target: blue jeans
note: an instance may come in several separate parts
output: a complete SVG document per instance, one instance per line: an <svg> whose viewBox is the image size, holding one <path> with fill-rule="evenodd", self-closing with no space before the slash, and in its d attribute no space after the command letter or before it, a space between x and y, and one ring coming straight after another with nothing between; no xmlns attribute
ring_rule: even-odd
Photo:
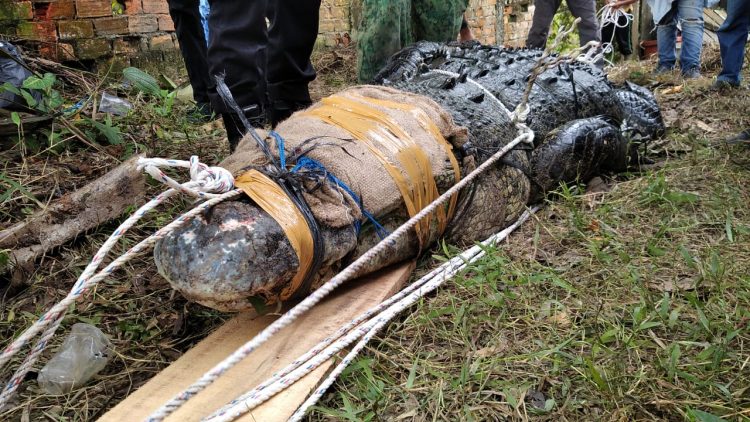
<svg viewBox="0 0 750 422"><path fill-rule="evenodd" d="M678 19L682 30L682 46L680 58L680 65L683 73L695 68L699 68L703 37L703 9L705 0L673 0L672 8L657 25L657 41L659 61L659 68L674 68L676 61L676 40Z"/></svg>
<svg viewBox="0 0 750 422"><path fill-rule="evenodd" d="M739 85L740 81L740 72L743 64L745 48L746 43L750 26L750 1L746 0L728 0L727 9L727 17L724 23L718 30L718 35L721 51L722 62L723 68L717 79L735 85Z"/></svg>

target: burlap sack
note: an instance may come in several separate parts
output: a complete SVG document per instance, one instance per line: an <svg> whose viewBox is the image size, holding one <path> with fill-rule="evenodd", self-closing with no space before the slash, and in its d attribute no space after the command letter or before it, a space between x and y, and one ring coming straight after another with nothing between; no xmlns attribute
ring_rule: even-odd
<svg viewBox="0 0 750 422"><path fill-rule="evenodd" d="M306 155L323 164L327 170L345 183L360 196L365 209L377 217L385 215L405 206L401 194L393 179L368 148L344 129L327 123L302 110L280 124L275 130L284 138L287 156L295 154L306 140L315 137L319 138L304 146L317 146ZM421 109L437 127L444 138L455 147L462 145L467 139L467 129L456 125L451 116L434 101L426 97L380 86L357 86L345 90L338 94L359 102L364 97L414 105ZM453 180L453 167L443 145L413 115L397 110L376 106L380 110L396 121L401 128L419 144L429 159L435 179L448 177ZM339 227L351 223L351 218L361 218L357 210L351 210L351 198L347 195L344 201L337 195L321 191L320 194L311 193L319 201L309 200L309 205L318 220L333 227ZM219 164L236 174L249 165L263 165L267 162L251 137L246 136L239 144L236 152ZM400 167L394 153L383 149L389 161L398 167L402 174L407 175ZM317 103L307 110L313 110L321 105Z"/></svg>

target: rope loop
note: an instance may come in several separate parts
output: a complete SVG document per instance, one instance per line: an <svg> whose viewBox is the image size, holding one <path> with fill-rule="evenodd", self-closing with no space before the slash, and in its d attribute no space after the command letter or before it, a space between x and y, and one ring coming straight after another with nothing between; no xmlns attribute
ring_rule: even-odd
<svg viewBox="0 0 750 422"><path fill-rule="evenodd" d="M234 177L229 171L221 167L212 167L200 162L198 156L191 156L189 161L157 158L139 158L137 168L146 172L155 179L181 192L200 199L214 198L233 189L234 185ZM165 174L161 169L167 167L188 168L192 180L187 183L181 184Z"/></svg>

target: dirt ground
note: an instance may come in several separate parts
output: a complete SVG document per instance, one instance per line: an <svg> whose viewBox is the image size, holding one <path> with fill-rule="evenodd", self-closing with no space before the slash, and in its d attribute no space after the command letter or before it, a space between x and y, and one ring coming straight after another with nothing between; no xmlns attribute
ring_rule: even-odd
<svg viewBox="0 0 750 422"><path fill-rule="evenodd" d="M750 90L742 89L720 94L709 87L720 63L717 52L708 50L704 57L704 78L684 83L677 74L652 78L653 62L628 62L609 71L613 81L628 79L655 89L670 131L664 140L651 145L648 155L655 163L640 173L599 178L579 193L563 189L536 219L488 258L390 326L351 367L311 415L310 420L709 420L712 415L730 420L748 420L750 288L747 269L750 262L750 187L750 146L727 144L723 141L750 126ZM84 93L73 88L85 81L90 91L118 90L133 102L136 112L108 123L91 102L69 122L89 118L117 128L121 138L113 143L92 125L81 136L62 130L59 122L51 130L7 136L0 141L0 228L5 228L111 169L133 152L184 159L193 154L212 165L228 153L220 122L195 125L187 120L188 105L178 104L166 110L165 100L123 90L118 79L103 80L95 75L50 69L58 74L67 103L74 104ZM67 315L59 332L66 333L75 322L93 323L112 338L114 356L105 369L85 386L64 397L42 395L31 373L11 406L2 413L2 420L88 421L96 419L222 323L230 316L186 301L158 275L147 253L104 281ZM114 221L84 235L45 257L28 277L30 286L21 292L4 291L0 304L0 337L5 345L63 296L116 225ZM317 99L354 83L353 50L341 49L316 54L315 63L320 75L311 87ZM189 204L177 199L142 221L112 253L118 254L174 217ZM63 338L58 335L34 369L40 369ZM7 366L0 371L3 381L11 375Z"/></svg>

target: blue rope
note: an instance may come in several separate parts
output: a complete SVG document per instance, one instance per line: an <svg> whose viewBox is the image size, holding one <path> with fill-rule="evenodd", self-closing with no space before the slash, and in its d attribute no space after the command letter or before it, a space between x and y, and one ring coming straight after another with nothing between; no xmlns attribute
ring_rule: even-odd
<svg viewBox="0 0 750 422"><path fill-rule="evenodd" d="M298 159L296 164L289 172L296 173L301 170L316 171L320 171L324 173L327 180L334 184L346 192L358 205L364 217L372 223L379 238L383 239L389 235L389 232L378 222L374 216L365 209L359 196L349 187L342 181L328 171L323 164L309 157L303 156ZM268 132L276 141L279 151L279 159L282 169L286 169L286 161L283 137L274 131ZM361 231L361 221L355 221L354 224L357 234Z"/></svg>

